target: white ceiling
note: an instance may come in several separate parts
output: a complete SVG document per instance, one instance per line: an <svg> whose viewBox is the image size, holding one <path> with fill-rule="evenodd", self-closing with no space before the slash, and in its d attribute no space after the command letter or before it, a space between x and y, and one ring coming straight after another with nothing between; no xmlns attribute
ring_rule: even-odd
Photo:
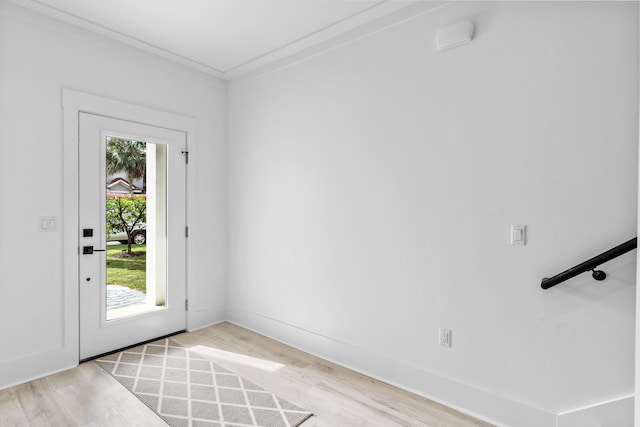
<svg viewBox="0 0 640 427"><path fill-rule="evenodd" d="M15 3L154 53L222 78L232 78L301 51L407 6L416 0L106 0L10 0Z"/></svg>

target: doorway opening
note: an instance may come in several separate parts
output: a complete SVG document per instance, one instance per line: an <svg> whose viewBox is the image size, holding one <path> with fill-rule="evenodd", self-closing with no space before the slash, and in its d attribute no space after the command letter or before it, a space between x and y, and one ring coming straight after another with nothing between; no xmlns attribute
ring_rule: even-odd
<svg viewBox="0 0 640 427"><path fill-rule="evenodd" d="M79 113L79 191L80 249L79 254L80 290L80 360L183 329L186 318L185 286L186 206L186 161L181 153L186 150L185 132L87 113ZM116 305L114 301L118 296L125 300ZM137 295L137 299L130 299L131 294ZM108 239L116 243L107 245Z"/></svg>
<svg viewBox="0 0 640 427"><path fill-rule="evenodd" d="M64 246L65 303L64 354L71 359L85 360L91 357L186 329L187 323L187 169L188 137L195 134L196 119L63 88L64 125L64 157L65 163L64 186ZM135 235L133 245L145 245L144 286L145 301L149 301L150 311L135 315L126 314L116 319L113 312L107 316L106 267L106 202L107 198L106 147L107 137L145 142L146 194L147 211L145 225L144 243ZM145 185L134 179L132 184L144 189ZM158 275L165 283L159 285ZM152 172L154 160L156 171ZM155 302L164 297L164 302Z"/></svg>

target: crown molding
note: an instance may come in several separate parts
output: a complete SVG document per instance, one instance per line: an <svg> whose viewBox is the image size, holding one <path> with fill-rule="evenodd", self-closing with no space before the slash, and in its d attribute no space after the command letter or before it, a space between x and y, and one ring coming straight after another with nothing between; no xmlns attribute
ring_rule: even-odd
<svg viewBox="0 0 640 427"><path fill-rule="evenodd" d="M413 14L421 14L434 9L446 2L440 1L408 0L383 0L362 11L327 26L226 70L219 69L191 59L177 53L113 30L107 27L63 11L37 0L0 0L2 3L15 5L39 14L118 42L166 59L222 80L236 80L272 69L274 65L292 61L297 62L302 58L315 56L320 52L329 50L338 45L344 44L390 25L399 20L404 21Z"/></svg>
<svg viewBox="0 0 640 427"><path fill-rule="evenodd" d="M158 66L182 73L194 78L212 83L217 86L226 88L227 84L225 76L184 61L178 61L129 43L93 31L31 8L23 6L22 3L29 3L22 0L0 0L0 13L33 25L51 30L72 38L96 45L106 49L110 49L148 61Z"/></svg>
<svg viewBox="0 0 640 427"><path fill-rule="evenodd" d="M326 39L308 47L304 50L267 63L258 68L230 76L228 80L229 88L241 85L260 78L266 75L285 69L361 39L436 11L452 4L451 0L441 1L428 1L418 0L405 3L404 7L398 9L391 13L383 15L366 23L339 34L332 38Z"/></svg>
<svg viewBox="0 0 640 427"><path fill-rule="evenodd" d="M232 79L252 72L271 64L297 54L302 54L306 51L326 42L384 17L390 15L415 3L424 2L419 0L384 0L364 10L304 36L287 44L225 71L227 78Z"/></svg>
<svg viewBox="0 0 640 427"><path fill-rule="evenodd" d="M179 54L116 31L96 23L81 18L35 0L3 0L7 3L12 3L23 8L54 19L102 36L106 38L164 58L196 70L218 78L225 79L225 72L190 59Z"/></svg>

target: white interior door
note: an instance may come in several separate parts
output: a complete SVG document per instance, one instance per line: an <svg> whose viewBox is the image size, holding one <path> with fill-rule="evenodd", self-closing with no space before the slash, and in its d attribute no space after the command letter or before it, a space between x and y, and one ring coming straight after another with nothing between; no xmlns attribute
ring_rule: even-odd
<svg viewBox="0 0 640 427"><path fill-rule="evenodd" d="M79 229L80 359L85 359L144 341L185 329L186 323L185 295L186 291L185 249L186 209L186 136L183 132L80 112L79 123ZM107 174L107 165L122 165L129 162L128 168ZM136 243L128 253L129 244L117 246L119 241L107 242L107 238L128 242L130 235ZM123 158L114 161L114 152Z"/></svg>

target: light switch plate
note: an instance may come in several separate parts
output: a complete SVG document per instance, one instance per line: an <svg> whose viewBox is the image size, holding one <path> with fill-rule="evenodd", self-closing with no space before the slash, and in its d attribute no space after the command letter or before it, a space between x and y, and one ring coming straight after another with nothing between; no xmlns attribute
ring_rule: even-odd
<svg viewBox="0 0 640 427"><path fill-rule="evenodd" d="M526 225L521 225L511 224L511 245L526 245Z"/></svg>
<svg viewBox="0 0 640 427"><path fill-rule="evenodd" d="M38 228L40 232L53 232L57 231L58 218L54 216L42 216L38 218Z"/></svg>

